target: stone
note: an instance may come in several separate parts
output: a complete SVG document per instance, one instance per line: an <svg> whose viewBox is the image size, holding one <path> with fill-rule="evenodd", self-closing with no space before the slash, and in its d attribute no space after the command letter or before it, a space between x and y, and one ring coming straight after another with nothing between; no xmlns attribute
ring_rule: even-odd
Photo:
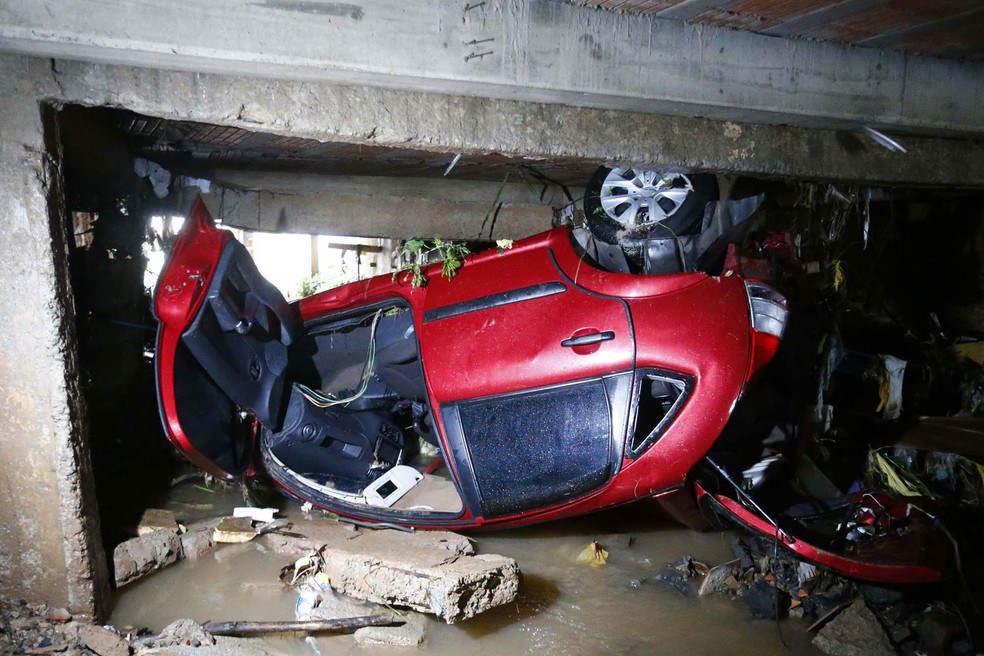
<svg viewBox="0 0 984 656"><path fill-rule="evenodd" d="M839 614L819 631L812 644L829 656L894 656L896 652L883 628L873 613L863 601L857 601Z"/></svg>
<svg viewBox="0 0 984 656"><path fill-rule="evenodd" d="M43 614L43 619L50 622L57 622L62 623L70 621L73 617L71 613L65 608L47 608Z"/></svg>
<svg viewBox="0 0 984 656"><path fill-rule="evenodd" d="M948 654L952 643L966 634L961 618L954 613L949 612L943 607L937 606L928 611L916 629L927 654L931 656Z"/></svg>
<svg viewBox="0 0 984 656"><path fill-rule="evenodd" d="M751 552L746 544L733 533L730 537L730 544L732 551L739 563L739 568L743 571L753 567L754 563Z"/></svg>
<svg viewBox="0 0 984 656"><path fill-rule="evenodd" d="M143 536L161 530L168 530L179 534L180 529L173 512L169 510L150 508L145 510L137 527L137 532L138 536Z"/></svg>
<svg viewBox="0 0 984 656"><path fill-rule="evenodd" d="M467 557L450 556L445 562L429 564L408 554L353 553L331 548L322 551L325 562L324 571L328 576L334 589L349 595L377 603L410 607L419 611L432 613L451 623L471 617L490 608L511 602L518 596L520 575L518 566L513 559L495 555L479 555Z"/></svg>
<svg viewBox="0 0 984 656"><path fill-rule="evenodd" d="M451 623L471 617L490 608L512 602L518 593L521 572L513 559L495 555L474 555L474 548L466 537L443 531L407 532L384 530L350 532L336 522L313 519L293 529L305 534L300 538L271 533L262 537L263 543L278 553L301 555L320 549L325 562L323 570L335 591L360 599L382 604L408 607L421 612L432 613Z"/></svg>
<svg viewBox="0 0 984 656"><path fill-rule="evenodd" d="M719 592L726 592L730 590L729 579L734 580L734 572L736 563L731 562L719 565L712 568L706 573L698 591L698 596L703 596Z"/></svg>
<svg viewBox="0 0 984 656"><path fill-rule="evenodd" d="M129 656L130 652L129 643L120 635L103 627L95 625L84 625L79 632L79 641L99 656Z"/></svg>
<svg viewBox="0 0 984 656"><path fill-rule="evenodd" d="M693 596L693 587L690 582L689 577L683 572L676 568L669 567L656 574L653 578L654 581L672 589L684 596Z"/></svg>
<svg viewBox="0 0 984 656"><path fill-rule="evenodd" d="M168 530L160 530L149 534L131 539L121 543L115 548L113 558L115 579L117 587L123 585L176 562L182 554L181 540L177 534Z"/></svg>
<svg viewBox="0 0 984 656"><path fill-rule="evenodd" d="M241 543L250 541L257 536L257 532L252 526L252 520L247 517L241 517L237 518L227 517L220 521L214 530L213 535L213 540L217 543Z"/></svg>
<svg viewBox="0 0 984 656"><path fill-rule="evenodd" d="M196 559L212 551L215 546L212 531L200 530L202 531L191 531L182 535L181 540L182 551L185 558Z"/></svg>
<svg viewBox="0 0 984 656"><path fill-rule="evenodd" d="M310 619L330 620L357 617L375 614L381 610L377 607L368 605L364 602L357 601L334 593L328 593L310 613Z"/></svg>
<svg viewBox="0 0 984 656"><path fill-rule="evenodd" d="M773 619L786 616L790 605L790 595L764 581L757 581L739 590L738 595L750 610L754 617Z"/></svg>
<svg viewBox="0 0 984 656"><path fill-rule="evenodd" d="M427 619L424 615L410 611L402 614L398 619L404 621L403 625L390 627L364 627L357 630L354 635L355 641L360 644L375 645L387 645L409 647L414 647L420 645L425 640Z"/></svg>
<svg viewBox="0 0 984 656"><path fill-rule="evenodd" d="M182 645L191 645L195 646L208 645L215 645L216 639L195 621L188 619L178 619L165 627L153 641L152 646L157 647L164 647Z"/></svg>
<svg viewBox="0 0 984 656"><path fill-rule="evenodd" d="M628 548L632 545L634 537L630 534L620 533L613 533L600 536L597 540L597 542L607 549L619 548L621 549Z"/></svg>

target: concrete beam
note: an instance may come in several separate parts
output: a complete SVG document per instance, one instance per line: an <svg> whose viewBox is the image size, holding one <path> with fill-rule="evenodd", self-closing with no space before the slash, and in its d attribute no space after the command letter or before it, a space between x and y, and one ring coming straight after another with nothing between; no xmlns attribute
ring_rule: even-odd
<svg viewBox="0 0 984 656"><path fill-rule="evenodd" d="M0 80L0 260L0 314L5 320L5 329L0 332L0 500L0 588L4 595L67 606L75 612L96 613L108 599L106 563L102 548L84 422L75 339L73 303L67 261L67 224L62 215L57 137L49 131L46 143L42 114L27 60L4 60Z"/></svg>
<svg viewBox="0 0 984 656"><path fill-rule="evenodd" d="M796 124L801 126L846 129L864 125L929 134L981 136L984 108L976 91L984 87L984 62L951 60L815 41L786 39L706 25L695 25L643 15L608 11L557 1L491 0L481 3L452 3L441 0L357 0L346 3L325 2L216 0L206 3L183 0L105 2L101 0L12 0L0 5L0 49L37 56L202 72L315 80L409 90L637 112L709 117L736 122Z"/></svg>
<svg viewBox="0 0 984 656"><path fill-rule="evenodd" d="M497 201L511 205L559 207L570 202L558 185L550 185L545 188L538 184L529 185L521 182L464 180L454 179L453 170L449 177L439 178L392 177L386 176L352 176L303 173L299 174L289 173L221 169L203 175L212 181L229 189L272 192L290 195L341 193L370 197L411 198L476 203L487 207ZM583 196L583 188L572 187L568 190L575 199Z"/></svg>
<svg viewBox="0 0 984 656"><path fill-rule="evenodd" d="M403 178L372 176L345 176L221 170L208 176L214 183L209 194L202 195L212 214L228 226L257 231L409 239L417 237L439 237L449 239L518 239L550 228L555 208L568 204L569 200L557 186L548 186L542 198L523 183L455 180L443 178ZM575 198L583 196L583 189L570 189Z"/></svg>
<svg viewBox="0 0 984 656"><path fill-rule="evenodd" d="M300 194L245 191L213 187L211 193L202 196L212 214L225 225L255 231L408 239L419 237L437 237L462 240L520 238L551 228L553 210L548 206L537 204L505 204L495 213L495 203L374 194L327 192Z"/></svg>
<svg viewBox="0 0 984 656"><path fill-rule="evenodd" d="M816 180L895 185L937 185L984 187L984 144L975 141L918 137L901 138L909 154L890 152L859 133L731 122L467 97L331 84L326 82L274 80L0 56L0 71L27 63L39 97L58 102L120 107L152 116L236 126L252 130L331 141L384 145L454 153L500 153L530 160L561 158L584 163L646 163L677 170L707 170Z"/></svg>

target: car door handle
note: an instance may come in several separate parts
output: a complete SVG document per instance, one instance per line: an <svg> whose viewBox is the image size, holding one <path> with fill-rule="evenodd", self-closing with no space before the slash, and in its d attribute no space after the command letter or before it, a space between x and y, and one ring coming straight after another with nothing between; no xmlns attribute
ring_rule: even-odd
<svg viewBox="0 0 984 656"><path fill-rule="evenodd" d="M583 346L612 340L616 337L614 331L605 331L594 333L566 339L561 342L561 347L572 347Z"/></svg>

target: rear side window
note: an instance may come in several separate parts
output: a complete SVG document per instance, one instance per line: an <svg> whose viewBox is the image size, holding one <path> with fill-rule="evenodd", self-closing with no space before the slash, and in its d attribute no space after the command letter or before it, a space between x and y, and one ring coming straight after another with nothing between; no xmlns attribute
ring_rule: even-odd
<svg viewBox="0 0 984 656"><path fill-rule="evenodd" d="M608 398L602 380L585 382L532 392L467 402L459 404L461 423L481 496L483 513L487 517L497 517L562 502L600 487L610 477L612 457L611 422Z"/></svg>

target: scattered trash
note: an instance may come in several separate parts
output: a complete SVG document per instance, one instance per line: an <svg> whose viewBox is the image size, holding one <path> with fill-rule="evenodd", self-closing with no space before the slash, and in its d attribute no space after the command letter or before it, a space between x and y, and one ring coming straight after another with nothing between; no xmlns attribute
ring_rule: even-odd
<svg viewBox="0 0 984 656"><path fill-rule="evenodd" d="M580 564L586 564L594 568L600 567L606 564L609 555L608 551L601 546L598 542L592 541L588 546L584 548L576 558L576 562Z"/></svg>
<svg viewBox="0 0 984 656"><path fill-rule="evenodd" d="M233 511L233 518L241 518L245 517L249 518L253 521L263 523L267 523L272 522L277 511L277 508L236 507Z"/></svg>
<svg viewBox="0 0 984 656"><path fill-rule="evenodd" d="M902 396L903 378L907 362L890 355L881 355L883 362L884 370L880 385L880 402L875 412L882 412L884 418L892 420L900 418L902 407Z"/></svg>
<svg viewBox="0 0 984 656"><path fill-rule="evenodd" d="M459 153L454 156L454 157L444 171L443 176L448 176L449 174L455 167L459 162L463 154Z"/></svg>
<svg viewBox="0 0 984 656"><path fill-rule="evenodd" d="M894 139L871 127L866 126L864 129L865 133L874 141L885 148L891 151L905 153L907 152L904 146Z"/></svg>

